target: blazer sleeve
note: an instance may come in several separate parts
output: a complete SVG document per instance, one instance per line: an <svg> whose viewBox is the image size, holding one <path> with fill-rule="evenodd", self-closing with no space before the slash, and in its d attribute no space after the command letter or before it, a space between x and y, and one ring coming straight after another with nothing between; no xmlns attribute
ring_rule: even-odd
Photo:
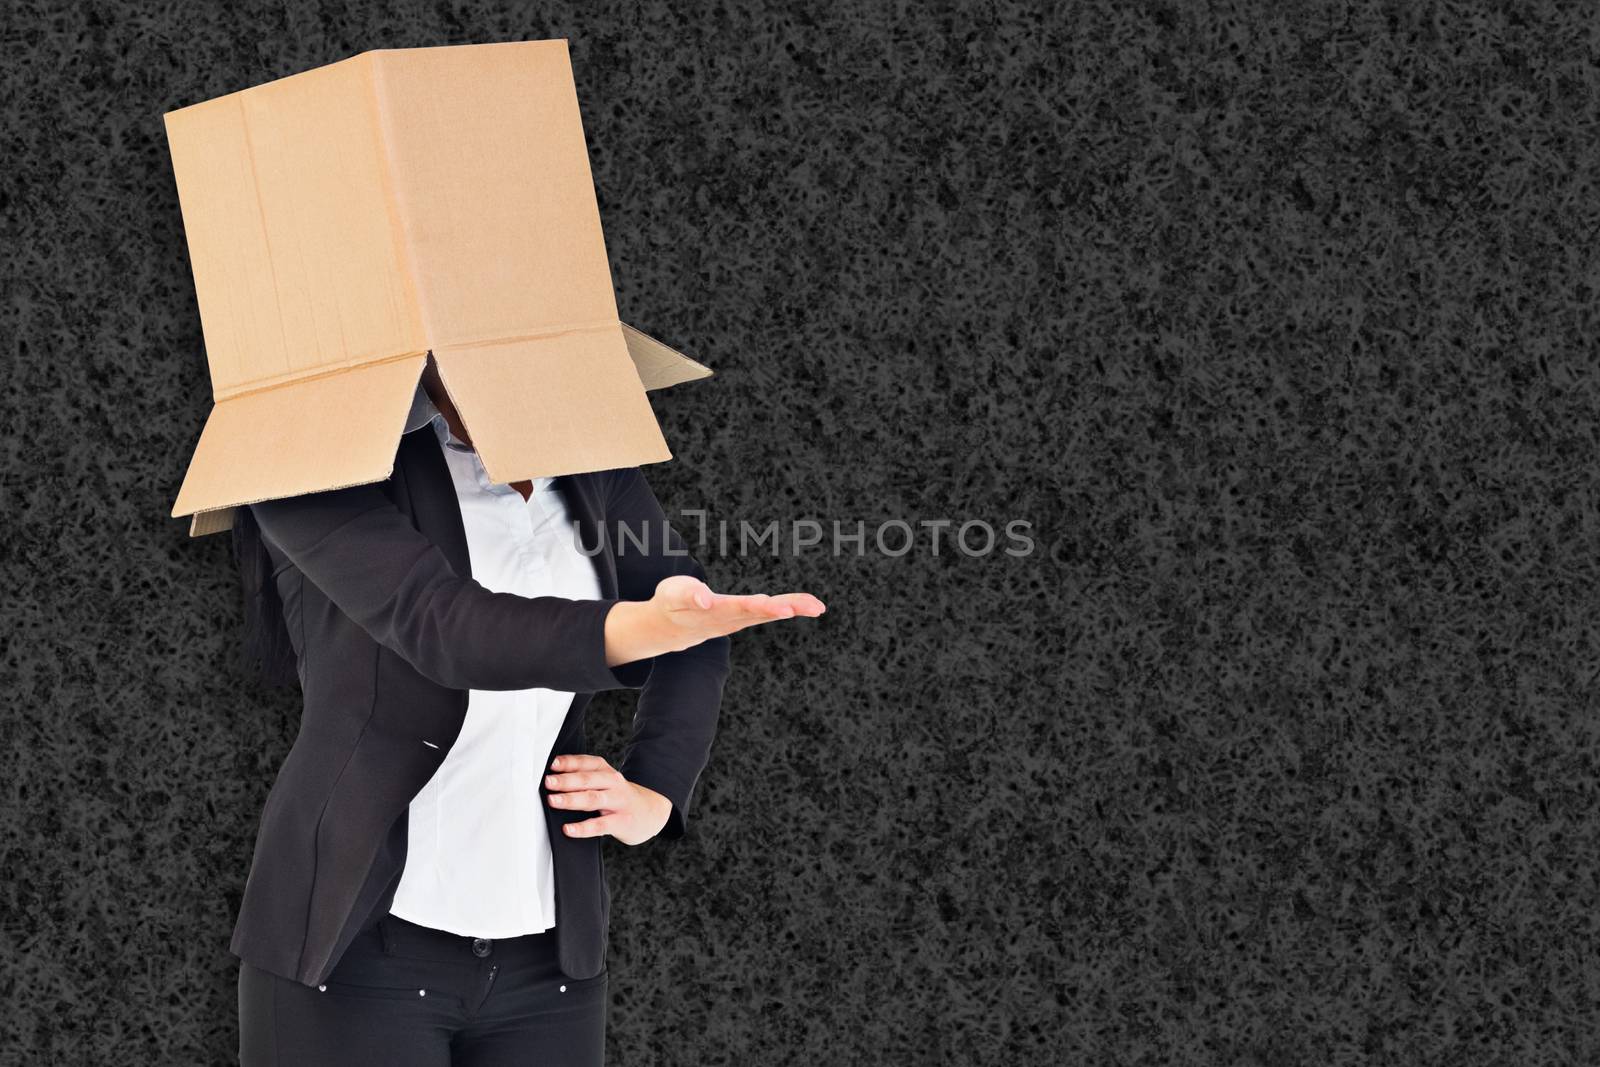
<svg viewBox="0 0 1600 1067"><path fill-rule="evenodd" d="M654 657L643 680L630 733L619 769L627 779L660 793L672 802L673 810L660 836L670 839L683 837L697 779L708 761L719 716L723 687L730 668L730 639L722 636L685 650ZM607 504L608 534L615 532L614 554L620 596L630 600L649 600L661 579L686 573L705 581L705 572L689 554L680 536L671 528L641 472L636 467L614 471Z"/></svg>
<svg viewBox="0 0 1600 1067"><path fill-rule="evenodd" d="M458 575L435 543L419 531L375 483L249 504L263 535L339 609L379 643L397 653L428 679L448 688L491 690L545 688L576 693L628 687L637 674L620 675L605 664L604 620L616 600L573 600L555 597L526 597L491 591L469 577Z"/></svg>

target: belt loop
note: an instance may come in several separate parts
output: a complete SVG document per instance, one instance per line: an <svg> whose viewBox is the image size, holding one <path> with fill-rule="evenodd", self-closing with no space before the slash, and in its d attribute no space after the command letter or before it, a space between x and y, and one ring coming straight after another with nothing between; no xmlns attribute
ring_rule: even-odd
<svg viewBox="0 0 1600 1067"><path fill-rule="evenodd" d="M382 948L385 955L393 956L394 952L393 935L391 931L389 917L385 915L379 919L378 925L382 943Z"/></svg>

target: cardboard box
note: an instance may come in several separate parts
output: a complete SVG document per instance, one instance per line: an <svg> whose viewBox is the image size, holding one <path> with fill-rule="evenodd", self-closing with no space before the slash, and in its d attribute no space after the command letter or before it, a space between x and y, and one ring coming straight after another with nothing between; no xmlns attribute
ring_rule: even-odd
<svg viewBox="0 0 1600 1067"><path fill-rule="evenodd" d="M645 392L708 376L712 371L619 320L566 42L553 40L373 52L167 113L165 119L198 298L214 402L171 514L191 517L191 536L229 529L237 505L381 480L390 476L404 420L429 351L491 478L500 482L650 463L671 458Z"/></svg>

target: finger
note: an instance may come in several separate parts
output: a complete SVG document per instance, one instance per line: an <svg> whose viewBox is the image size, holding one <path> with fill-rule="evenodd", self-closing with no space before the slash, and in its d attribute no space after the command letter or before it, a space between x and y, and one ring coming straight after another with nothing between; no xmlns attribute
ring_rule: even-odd
<svg viewBox="0 0 1600 1067"><path fill-rule="evenodd" d="M547 789L559 791L594 788L604 788L613 786L622 778L618 772L608 769L603 771L567 772L546 776L545 782Z"/></svg>
<svg viewBox="0 0 1600 1067"><path fill-rule="evenodd" d="M826 609L824 604L812 594L796 592L776 595L752 594L737 596L726 594L717 594L715 599L719 607L725 605L734 609L747 612L759 618L803 616L814 617L823 613Z"/></svg>
<svg viewBox="0 0 1600 1067"><path fill-rule="evenodd" d="M605 759L596 755L586 754L563 754L553 758L551 762L551 769L558 771L588 771L610 769L610 764Z"/></svg>
<svg viewBox="0 0 1600 1067"><path fill-rule="evenodd" d="M757 594L734 599L719 605L718 610L714 615L716 621L730 631L768 622L792 618L798 615L813 617L819 613L820 602L810 603L814 599L805 594L799 595L799 599L793 594L774 597L763 594Z"/></svg>
<svg viewBox="0 0 1600 1067"><path fill-rule="evenodd" d="M775 604L772 598L766 594L747 594L743 595L717 594L713 599L712 618L732 622L764 620L783 616L783 605Z"/></svg>
<svg viewBox="0 0 1600 1067"><path fill-rule="evenodd" d="M564 833L573 837L595 837L612 833L617 824L618 820L616 816L608 815L602 815L579 821L564 824Z"/></svg>
<svg viewBox="0 0 1600 1067"><path fill-rule="evenodd" d="M817 597L810 594L797 592L778 595L772 598L773 602L789 606L796 616L815 617L825 613L826 607Z"/></svg>
<svg viewBox="0 0 1600 1067"><path fill-rule="evenodd" d="M547 801L551 807L569 810L594 811L607 810L616 807L611 802L610 792L606 790L587 789L569 792L548 794Z"/></svg>

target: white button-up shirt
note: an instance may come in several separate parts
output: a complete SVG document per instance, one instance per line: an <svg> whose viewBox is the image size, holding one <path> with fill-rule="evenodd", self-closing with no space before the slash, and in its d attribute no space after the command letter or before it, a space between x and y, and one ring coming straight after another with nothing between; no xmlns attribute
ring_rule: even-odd
<svg viewBox="0 0 1600 1067"><path fill-rule="evenodd" d="M538 785L552 747L573 699L573 693L529 688L516 691L471 691L463 729L435 774L410 804L408 855L390 912L418 924L459 934L487 938L504 938L545 931L555 925L555 896L550 841ZM468 545L473 579L490 590L530 597L547 595L576 599L600 599L601 593L593 560L579 551L565 503L549 478L535 479L528 500L508 484L491 482L476 452L455 437L420 385L405 430L412 431L431 421L454 481Z"/></svg>

